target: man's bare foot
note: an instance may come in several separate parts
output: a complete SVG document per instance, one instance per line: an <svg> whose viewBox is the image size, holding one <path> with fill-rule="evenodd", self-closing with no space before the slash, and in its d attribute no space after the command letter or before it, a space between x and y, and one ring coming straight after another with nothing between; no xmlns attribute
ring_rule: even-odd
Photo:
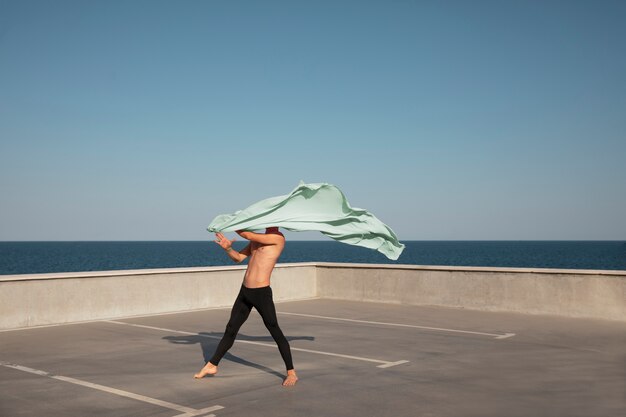
<svg viewBox="0 0 626 417"><path fill-rule="evenodd" d="M284 381L282 385L285 386L294 386L296 383L298 379L295 370L291 370L287 371L287 376Z"/></svg>
<svg viewBox="0 0 626 417"><path fill-rule="evenodd" d="M217 366L213 365L211 362L207 362L207 363L202 369L202 370L194 375L194 378L199 379L203 378L207 375L214 375L218 372Z"/></svg>

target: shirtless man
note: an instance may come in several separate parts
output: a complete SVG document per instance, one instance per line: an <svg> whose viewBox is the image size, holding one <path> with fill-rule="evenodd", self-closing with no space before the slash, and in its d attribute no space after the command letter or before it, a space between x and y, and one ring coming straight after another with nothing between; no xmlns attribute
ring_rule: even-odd
<svg viewBox="0 0 626 417"><path fill-rule="evenodd" d="M247 231L236 231L241 236L251 242L239 253L232 248L232 241L228 240L222 233L217 233L215 242L223 248L231 259L238 263L250 256L249 264L246 271L241 289L232 309L230 318L223 336L213 356L202 369L193 377L200 378L217 373L219 361L232 346L239 329L249 316L251 310L254 306L261 316L265 325L276 342L287 369L287 375L282 386L294 386L298 379L292 363L292 359L289 344L278 325L270 284L271 273L285 245L284 235L275 227L268 227L263 235Z"/></svg>

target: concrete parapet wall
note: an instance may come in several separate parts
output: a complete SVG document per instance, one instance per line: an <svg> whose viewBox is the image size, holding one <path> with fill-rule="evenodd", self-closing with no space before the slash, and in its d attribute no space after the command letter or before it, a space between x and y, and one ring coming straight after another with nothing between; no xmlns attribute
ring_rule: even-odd
<svg viewBox="0 0 626 417"><path fill-rule="evenodd" d="M455 307L491 311L505 311L536 314L547 314L626 321L626 271L595 271L505 268L445 267L404 265L322 263L279 264L273 274L272 285L276 302L318 297L362 301ZM167 269L0 276L0 329L6 329L212 308L231 306L242 282L245 266L184 268Z"/></svg>
<svg viewBox="0 0 626 417"><path fill-rule="evenodd" d="M572 317L595 318L626 321L626 271L607 271L507 268L457 267L432 267L405 265L386 265L317 263L317 289L319 297L339 299L420 305L432 305L492 311L503 311L533 314L551 314Z"/></svg>
<svg viewBox="0 0 626 417"><path fill-rule="evenodd" d="M140 270L0 276L0 329L5 329L94 320L230 306L236 297L242 281L246 266L227 267L184 268L151 270ZM274 299L278 301L311 298L316 296L316 282L315 267L309 264L285 265L276 268L272 280Z"/></svg>

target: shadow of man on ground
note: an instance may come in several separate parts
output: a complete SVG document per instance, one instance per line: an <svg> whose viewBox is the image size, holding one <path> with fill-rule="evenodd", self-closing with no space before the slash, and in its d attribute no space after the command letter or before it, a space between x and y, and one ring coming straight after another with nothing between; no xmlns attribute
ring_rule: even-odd
<svg viewBox="0 0 626 417"><path fill-rule="evenodd" d="M179 336L165 336L163 339L175 344L183 344L187 345L194 344L200 344L203 356L204 364L210 360L223 334L219 332L202 332L197 335ZM282 380L285 376L270 368L244 359L227 352L224 357L224 359L260 370L278 377ZM272 336L250 336L239 333L236 339L248 341L273 341ZM286 336L288 341L299 340L307 340L312 341L316 339L311 336Z"/></svg>

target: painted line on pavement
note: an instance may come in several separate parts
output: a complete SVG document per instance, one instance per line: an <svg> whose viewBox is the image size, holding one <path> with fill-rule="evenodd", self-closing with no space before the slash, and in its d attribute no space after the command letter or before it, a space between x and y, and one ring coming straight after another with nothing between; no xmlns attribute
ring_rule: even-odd
<svg viewBox="0 0 626 417"><path fill-rule="evenodd" d="M399 361L393 362L376 359L362 357L335 353L302 348L290 347L291 350L311 353L323 355L370 362L379 363L376 367L385 368L409 362L407 361ZM155 330L180 334L197 336L219 340L221 340L221 337L197 333L164 328L137 324L111 320L102 321L104 322L124 325ZM272 348L276 348L275 344L266 343L244 340L235 339L235 343L242 343L263 346Z"/></svg>
<svg viewBox="0 0 626 417"><path fill-rule="evenodd" d="M143 402L178 411L184 412L176 417L198 416L213 411L223 409L223 407L218 405L198 410L193 408L153 398L106 386L85 381L74 378L57 375L54 375L48 372L19 365L5 362L0 362L1 366L58 380L98 390L120 396L129 398Z"/></svg>
<svg viewBox="0 0 626 417"><path fill-rule="evenodd" d="M488 336L493 337L496 339L503 339L515 336L515 333L507 333L501 334L481 332L463 330L443 328L422 326L405 324L372 321L351 319L316 315L298 313L282 312L277 312L277 314L305 317L347 322L371 324L400 327L403 327L450 332L473 334Z"/></svg>

